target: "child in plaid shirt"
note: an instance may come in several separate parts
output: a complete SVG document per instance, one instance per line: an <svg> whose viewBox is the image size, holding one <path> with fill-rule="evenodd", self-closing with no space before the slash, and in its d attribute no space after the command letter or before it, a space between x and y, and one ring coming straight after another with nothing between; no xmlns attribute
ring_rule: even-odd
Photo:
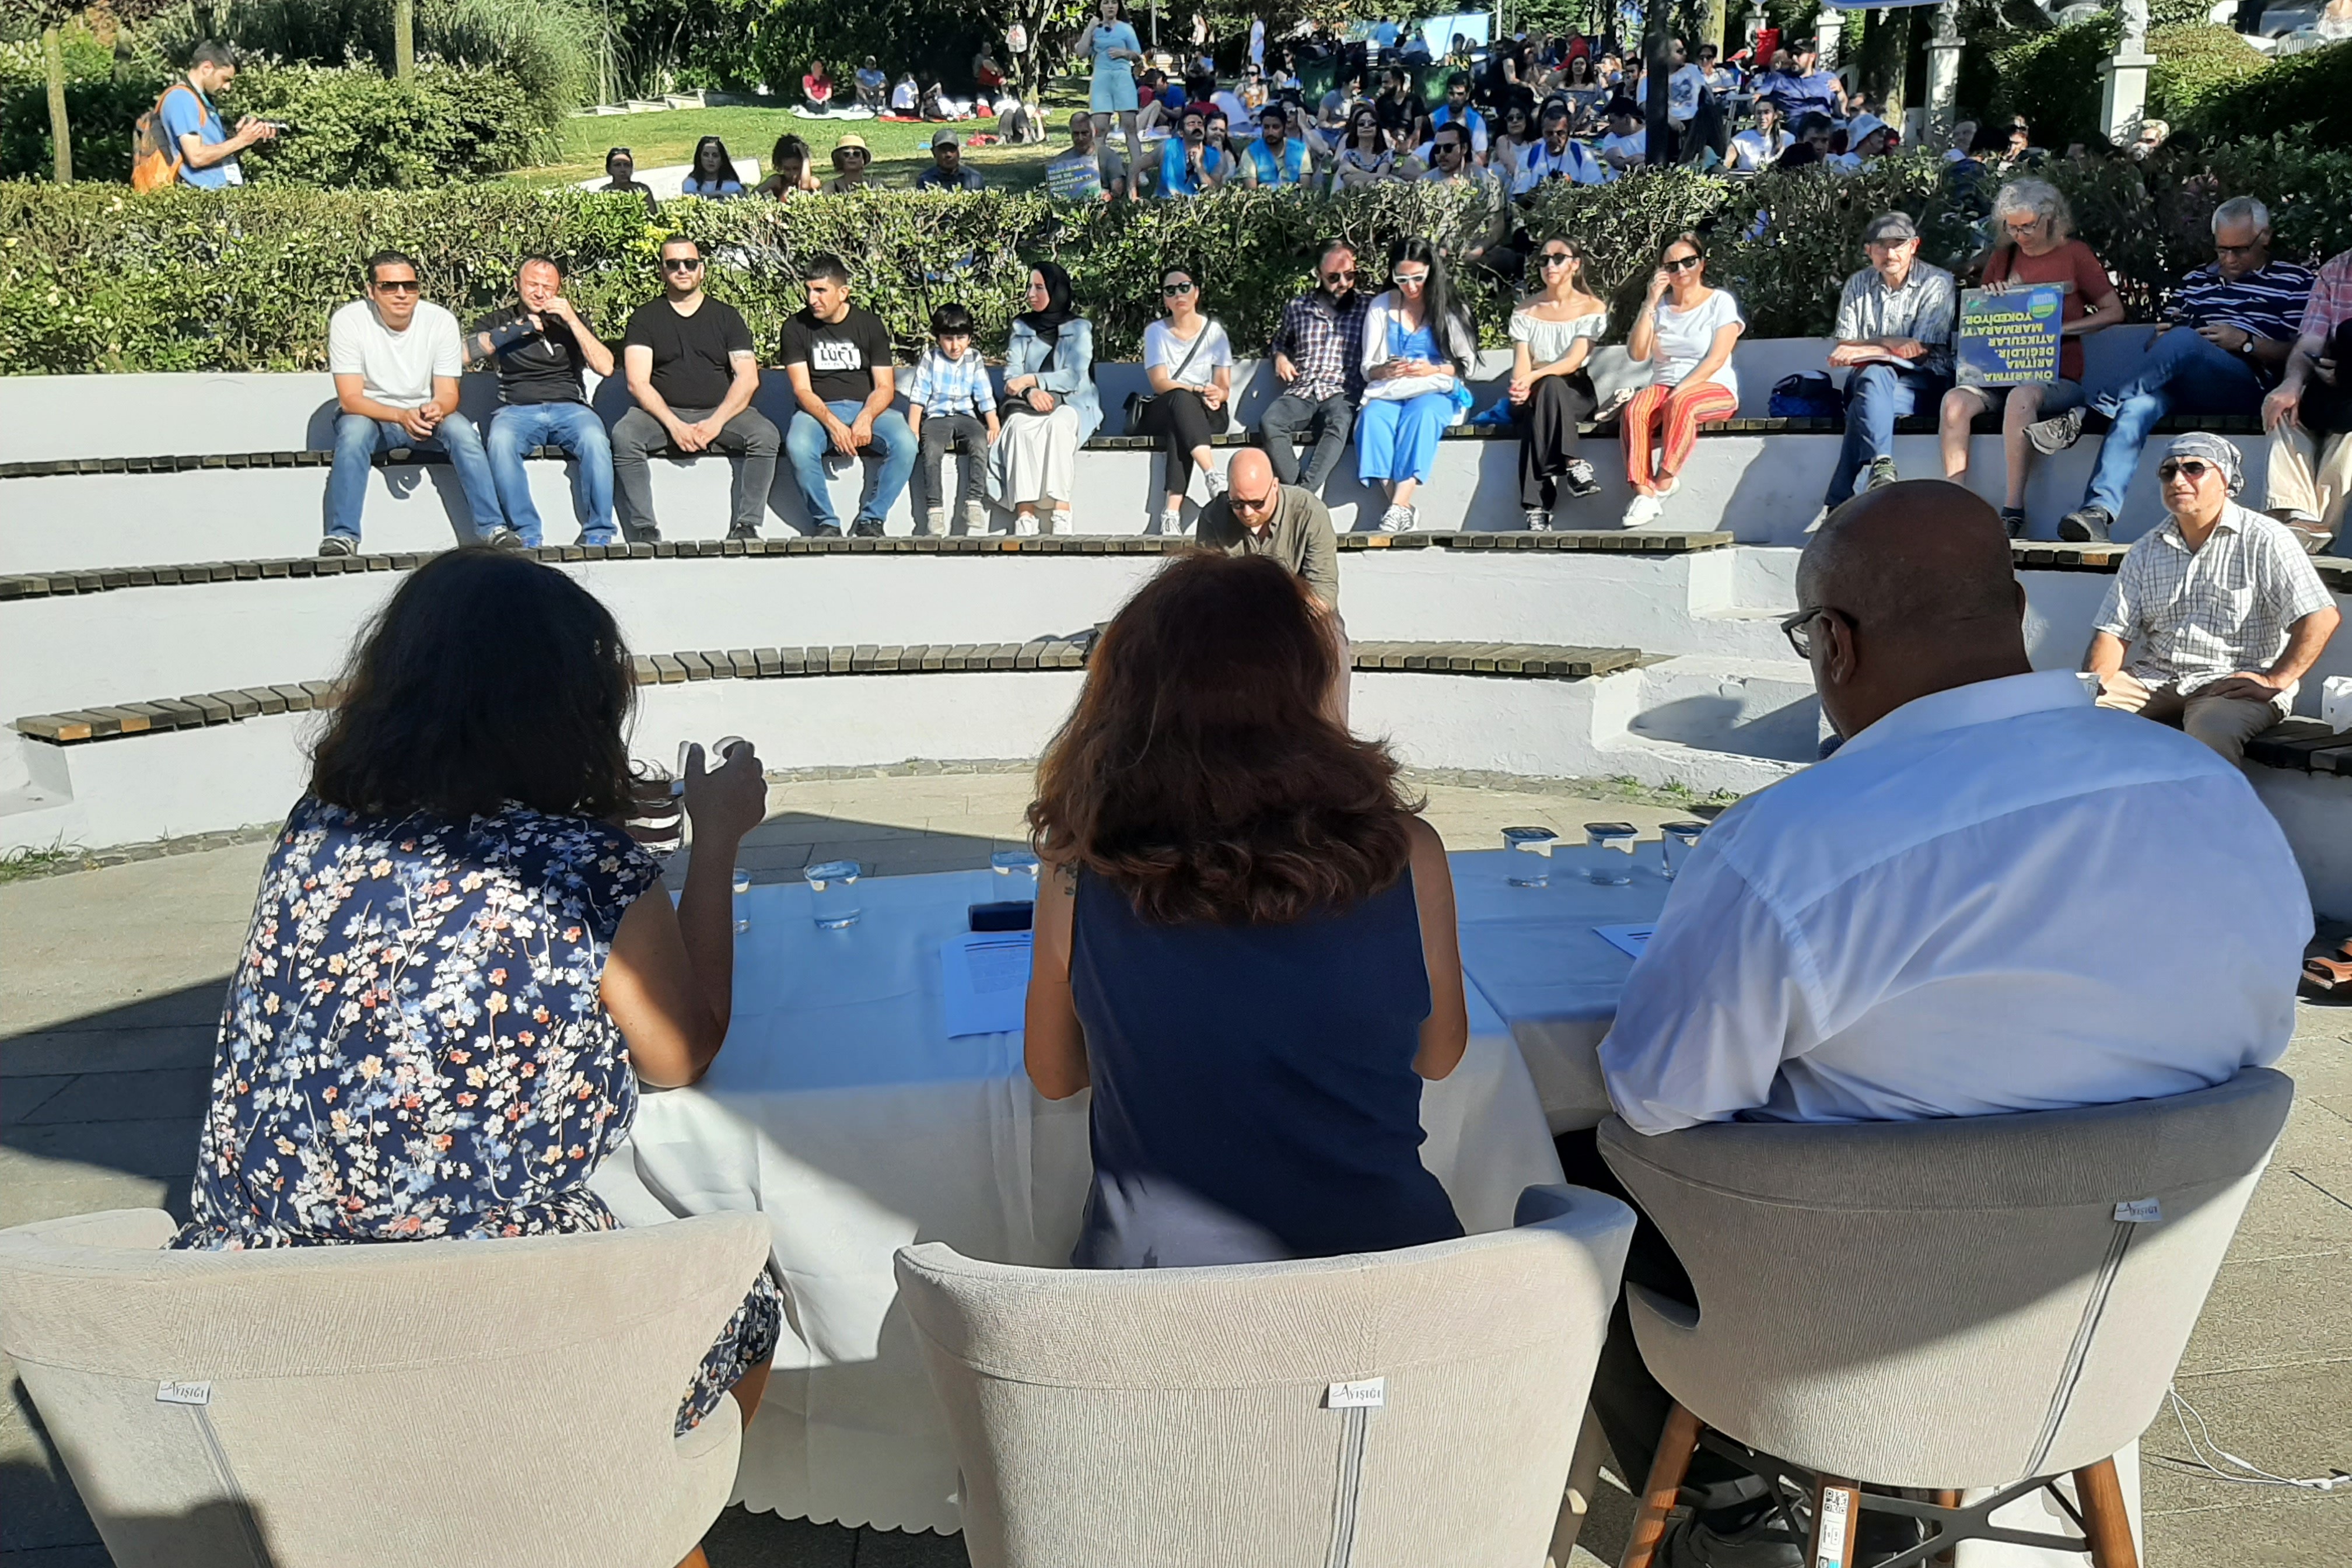
<svg viewBox="0 0 2352 1568"><path fill-rule="evenodd" d="M960 501L967 532L986 531L986 510L979 494L986 454L998 434L999 423L989 374L972 344L973 320L966 307L951 303L937 308L930 320L935 343L919 356L909 388L908 423L919 437L920 468L928 509L924 532L943 536L948 531L948 510L941 481L941 462L950 449L960 454Z"/></svg>

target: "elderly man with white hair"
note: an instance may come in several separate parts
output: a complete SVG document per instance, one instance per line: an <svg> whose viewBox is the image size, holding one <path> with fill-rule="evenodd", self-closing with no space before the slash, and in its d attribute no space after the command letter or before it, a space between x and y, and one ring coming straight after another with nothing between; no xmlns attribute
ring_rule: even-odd
<svg viewBox="0 0 2352 1568"><path fill-rule="evenodd" d="M2101 607L2084 668L2101 680L2098 705L2178 725L2232 763L2242 764L2245 743L2286 716L2301 679L2319 658L2341 620L2331 596L2291 529L2233 500L2242 483L2238 450L2222 436L2194 433L2175 437L2158 470L2168 518L2128 551Z"/></svg>
<svg viewBox="0 0 2352 1568"><path fill-rule="evenodd" d="M2241 195L2221 203L2210 220L2217 261L2189 274L2168 304L2165 321L2145 345L2140 362L2119 385L2093 400L2113 421L2081 506L2059 521L2059 537L2072 541L2105 541L2120 511L2148 433L2167 414L2250 415L2257 411L2266 392L2280 384L2315 278L2309 268L2271 257L2271 215L2261 200ZM2079 436L2085 410L2076 406L2029 426L2028 437L2045 453L2065 448Z"/></svg>

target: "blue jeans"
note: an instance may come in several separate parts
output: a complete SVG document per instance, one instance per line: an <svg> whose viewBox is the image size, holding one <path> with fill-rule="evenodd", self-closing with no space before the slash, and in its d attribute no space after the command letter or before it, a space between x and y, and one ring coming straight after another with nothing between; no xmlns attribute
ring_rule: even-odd
<svg viewBox="0 0 2352 1568"><path fill-rule="evenodd" d="M1838 462L1823 502L1832 510L1853 497L1860 471L1877 457L1891 456L1895 422L1925 407L1936 407L1951 384L1950 377L1910 365L1898 366L1881 362L1856 366L1850 373L1845 384L1845 428Z"/></svg>
<svg viewBox="0 0 2352 1568"><path fill-rule="evenodd" d="M614 543L613 459L610 441L603 423L590 407L581 403L561 402L502 406L490 419L486 445L489 467L506 521L532 549L541 544L541 520L531 497L525 468L525 455L537 447L552 445L571 455L577 464L573 480L574 505L582 525L581 544L600 545Z"/></svg>
<svg viewBox="0 0 2352 1568"><path fill-rule="evenodd" d="M478 542L503 524L497 489L479 435L466 416L453 412L436 426L434 436L419 440L399 424L348 414L338 416L334 451L327 489L327 534L357 542L361 536L360 521L373 455L396 447L446 451L467 500L472 531Z"/></svg>
<svg viewBox="0 0 2352 1568"><path fill-rule="evenodd" d="M871 463L856 521L880 521L908 482L918 457L919 442L900 414L888 408L873 420L871 443L860 456ZM825 458L834 447L824 425L804 410L794 412L785 437L786 454L813 528L838 528L841 522L832 505L825 483ZM854 424L864 407L860 402L844 400L828 403L829 410L845 424Z"/></svg>
<svg viewBox="0 0 2352 1568"><path fill-rule="evenodd" d="M2118 517L2150 428L2169 412L2200 415L2251 414L2259 409L2263 389L2250 363L2205 341L2184 325L2166 331L2144 353L2136 369L2119 386L2093 399L2093 406L2112 418L2084 501Z"/></svg>

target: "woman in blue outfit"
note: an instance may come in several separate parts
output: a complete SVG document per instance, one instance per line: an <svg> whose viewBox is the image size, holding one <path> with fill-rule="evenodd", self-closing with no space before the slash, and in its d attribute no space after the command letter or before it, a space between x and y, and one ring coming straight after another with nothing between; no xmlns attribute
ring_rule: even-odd
<svg viewBox="0 0 2352 1568"><path fill-rule="evenodd" d="M660 888L661 864L618 825L633 811L625 733L634 695L630 658L608 611L556 569L488 549L463 549L435 558L409 575L359 647L310 775L267 862L244 952L228 989L187 1224L171 1246L215 1249L502 1237L614 1229L616 1220L587 1180L627 1134L642 1083L669 1088L697 1081L721 1047L730 1014L733 949L730 873L736 845L764 811L761 763L745 743L709 773L698 749L688 764L683 808L696 829L693 859L677 908ZM695 1426L731 1389L748 1422L763 1387L782 1318L776 1287L761 1274L681 1396L677 1430ZM549 1376L578 1375L551 1346Z"/></svg>
<svg viewBox="0 0 2352 1568"><path fill-rule="evenodd" d="M1402 796L1394 758L1345 728L1346 665L1338 629L1295 574L1271 558L1199 553L1175 559L1133 597L1097 642L1078 705L1047 750L1028 820L1049 873L1041 886L1025 1025L1026 1070L1042 1095L1060 1100L1090 1086L1094 1181L1073 1263L1092 1268L1176 1267L1332 1256L1412 1247L1464 1234L1446 1194L1422 1163L1421 1085L1452 1072L1468 1039L1450 877L1441 841Z"/></svg>
<svg viewBox="0 0 2352 1568"><path fill-rule="evenodd" d="M1433 469L1439 437L1444 428L1461 420L1471 403L1466 380L1475 363L1477 345L1471 316L1452 291L1444 263L1429 241L1415 237L1398 241L1390 253L1391 289L1371 301L1365 317L1362 359L1366 386L1356 431L1360 479L1367 488L1381 488L1390 502L1378 525L1385 532L1409 531L1418 524L1412 497Z"/></svg>
<svg viewBox="0 0 2352 1568"><path fill-rule="evenodd" d="M1080 36L1074 53L1092 59L1089 108L1096 118L1097 138L1108 137L1111 116L1118 116L1126 141L1129 198L1137 198L1143 166L1138 124L1139 102L1134 67L1146 58L1134 27L1120 18L1121 0L1099 0L1097 18Z"/></svg>

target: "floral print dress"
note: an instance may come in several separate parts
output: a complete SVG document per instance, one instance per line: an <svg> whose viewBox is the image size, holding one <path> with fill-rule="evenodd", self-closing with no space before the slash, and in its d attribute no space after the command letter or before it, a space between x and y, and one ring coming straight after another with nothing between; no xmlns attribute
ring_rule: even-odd
<svg viewBox="0 0 2352 1568"><path fill-rule="evenodd" d="M306 798L294 808L266 866L248 937L225 1008L192 1201L194 1217L170 1245L189 1249L527 1236L614 1229L618 1222L585 1182L626 1136L639 1095L625 1041L599 995L611 940L627 906L658 881L658 863L625 833L601 823L511 806L494 816L373 818ZM677 1431L693 1427L746 1371L771 1359L782 1322L779 1293L763 1273L698 1370L678 1414Z"/></svg>

